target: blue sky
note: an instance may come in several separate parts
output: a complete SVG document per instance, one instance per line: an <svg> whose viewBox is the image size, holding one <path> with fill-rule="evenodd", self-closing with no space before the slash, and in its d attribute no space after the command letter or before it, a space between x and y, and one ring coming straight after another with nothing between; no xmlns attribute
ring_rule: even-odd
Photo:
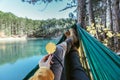
<svg viewBox="0 0 120 80"><path fill-rule="evenodd" d="M70 12L71 12L75 9L69 9L65 11L59 12L59 10L63 9L66 5L68 1L71 1L69 0L64 0L61 2L55 3L57 2L53 2L49 4L48 4L47 8L43 11L40 10L44 9L45 5L46 4L37 5L39 4L35 5L29 4L28 3L24 3L20 0L0 0L0 10L4 12L11 12L17 16L21 17L25 17L33 19L38 19L40 20L45 19L43 20L51 18L58 18L56 19L63 18L68 18L69 11Z"/></svg>

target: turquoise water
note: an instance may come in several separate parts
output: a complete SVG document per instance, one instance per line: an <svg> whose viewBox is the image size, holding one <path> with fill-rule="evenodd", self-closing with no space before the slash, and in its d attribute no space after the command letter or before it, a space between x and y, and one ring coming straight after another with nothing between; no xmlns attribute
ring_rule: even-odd
<svg viewBox="0 0 120 80"><path fill-rule="evenodd" d="M40 59L45 55L46 55L45 45L49 42L52 41L56 41L57 43L57 40L41 39L30 39L26 41L16 42L0 42L0 80L22 80L25 75L33 68L37 65Z"/></svg>

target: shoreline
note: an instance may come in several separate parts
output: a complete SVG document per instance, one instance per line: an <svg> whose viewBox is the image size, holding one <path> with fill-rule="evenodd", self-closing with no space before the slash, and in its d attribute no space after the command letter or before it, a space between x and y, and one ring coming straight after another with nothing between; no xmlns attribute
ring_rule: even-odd
<svg viewBox="0 0 120 80"><path fill-rule="evenodd" d="M22 41L26 41L30 39L45 39L43 38L33 38L27 37L29 38L25 37L8 37L4 38L0 37L0 43L3 42L11 42ZM119 55L120 57L120 51L118 52L114 52L118 54L116 55ZM61 37L56 37L58 38L52 38L55 39L59 39Z"/></svg>
<svg viewBox="0 0 120 80"><path fill-rule="evenodd" d="M37 38L27 37L6 37L4 38L0 37L0 42L5 42L9 41L7 42L16 41L26 41L30 39L30 40L33 39L33 40L36 39L48 39L46 38L42 38L44 37L39 38L41 37ZM59 39L61 37L56 37L58 38L52 38L53 39ZM51 39L51 38L50 38L50 39Z"/></svg>
<svg viewBox="0 0 120 80"><path fill-rule="evenodd" d="M0 36L0 41L26 41L28 39L25 37L15 37L17 38L12 37L2 38Z"/></svg>

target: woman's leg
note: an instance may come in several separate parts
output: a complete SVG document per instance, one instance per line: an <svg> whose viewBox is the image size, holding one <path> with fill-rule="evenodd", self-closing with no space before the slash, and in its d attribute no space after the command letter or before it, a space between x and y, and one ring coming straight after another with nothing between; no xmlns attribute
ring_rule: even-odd
<svg viewBox="0 0 120 80"><path fill-rule="evenodd" d="M79 54L77 50L74 49L70 51L68 55L69 63L69 67L70 73L69 77L70 79L68 80L89 80L89 79L81 64Z"/></svg>
<svg viewBox="0 0 120 80"><path fill-rule="evenodd" d="M55 76L55 79L53 80L61 80L61 76L63 71L64 65L64 58L66 54L66 51L70 50L71 46L72 46L71 39L69 39L64 42L58 45L57 46L55 53L53 55L52 61L55 62L51 65L51 69ZM67 46L69 46L69 50L68 47Z"/></svg>
<svg viewBox="0 0 120 80"><path fill-rule="evenodd" d="M75 34L75 30L74 29L70 29L69 31L65 33L65 35L67 39L65 41L58 45L57 46L55 53L53 55L52 61L54 62L51 66L51 70L52 70L55 76L55 79L53 80L60 80L61 78L61 74L63 77L62 73L64 68L64 58L66 54L67 53L68 53L74 43L76 43L78 40Z"/></svg>

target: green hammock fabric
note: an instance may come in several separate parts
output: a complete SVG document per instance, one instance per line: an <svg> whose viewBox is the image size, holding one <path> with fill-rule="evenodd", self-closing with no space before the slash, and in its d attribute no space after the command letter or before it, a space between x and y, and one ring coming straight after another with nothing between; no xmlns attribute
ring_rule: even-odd
<svg viewBox="0 0 120 80"><path fill-rule="evenodd" d="M93 37L83 29L81 28L80 24L75 25L77 24L73 25L72 27L76 28L76 32L77 30L79 40L81 40L85 55L86 55L88 61L89 67L90 65L90 70L92 74L94 80L120 80L120 57L118 56L113 52L109 49L96 39ZM23 79L26 80L32 76L38 68L38 65ZM63 42L65 38L64 34L63 36L58 43L62 42L62 40Z"/></svg>
<svg viewBox="0 0 120 80"><path fill-rule="evenodd" d="M83 47L84 47L84 51L88 60L88 63L90 67L94 80L120 80L120 57L116 55L116 54L106 47L101 43L89 34L84 30L83 30L79 24L77 24L76 28L80 39L81 39Z"/></svg>

